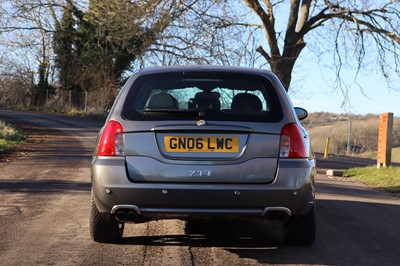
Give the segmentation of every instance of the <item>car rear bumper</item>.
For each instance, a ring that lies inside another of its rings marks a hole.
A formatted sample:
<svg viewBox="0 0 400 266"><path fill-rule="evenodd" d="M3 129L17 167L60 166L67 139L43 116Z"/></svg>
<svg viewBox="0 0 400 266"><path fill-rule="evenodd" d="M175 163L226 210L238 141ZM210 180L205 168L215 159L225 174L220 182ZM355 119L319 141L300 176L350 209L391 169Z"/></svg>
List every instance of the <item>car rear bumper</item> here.
<svg viewBox="0 0 400 266"><path fill-rule="evenodd" d="M128 211L133 210L136 214L146 219L175 218L194 216L227 216L232 215L241 216L264 217L269 210L280 210L289 215L295 215L306 214L314 204L314 188L315 166L314 162L307 159L293 160L280 160L275 179L272 183L264 184L244 184L190 183L165 183L133 182L129 181L125 168L125 161L120 158L106 158L96 157L92 165L92 185L95 197L95 203L100 212L116 213L120 210Z"/></svg>

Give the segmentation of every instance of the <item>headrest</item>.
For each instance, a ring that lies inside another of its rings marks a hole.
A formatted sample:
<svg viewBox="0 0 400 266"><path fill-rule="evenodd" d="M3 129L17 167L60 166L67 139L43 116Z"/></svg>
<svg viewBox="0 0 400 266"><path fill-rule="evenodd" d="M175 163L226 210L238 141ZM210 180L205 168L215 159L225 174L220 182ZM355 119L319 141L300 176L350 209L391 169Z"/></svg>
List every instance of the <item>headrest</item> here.
<svg viewBox="0 0 400 266"><path fill-rule="evenodd" d="M260 99L255 95L247 93L242 93L235 95L232 100L231 106L231 110L238 111L261 111L262 109L262 103Z"/></svg>
<svg viewBox="0 0 400 266"><path fill-rule="evenodd" d="M195 108L203 109L201 108L208 109L215 109L219 110L221 106L219 98L220 98L220 94L217 92L200 92L196 93L195 98L191 98L189 101L189 109L197 109Z"/></svg>
<svg viewBox="0 0 400 266"><path fill-rule="evenodd" d="M167 93L158 93L160 94L155 94L151 96L151 97L148 101L146 107L146 109L179 109L179 105L177 100L171 95Z"/></svg>

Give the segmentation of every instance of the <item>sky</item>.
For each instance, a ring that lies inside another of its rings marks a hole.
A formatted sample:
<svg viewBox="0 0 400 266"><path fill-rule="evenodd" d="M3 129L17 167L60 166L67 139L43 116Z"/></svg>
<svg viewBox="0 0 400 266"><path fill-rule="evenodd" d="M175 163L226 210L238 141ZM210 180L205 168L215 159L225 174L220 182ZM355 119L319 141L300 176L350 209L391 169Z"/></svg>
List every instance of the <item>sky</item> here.
<svg viewBox="0 0 400 266"><path fill-rule="evenodd" d="M304 108L309 112L328 112L340 114L342 113L349 114L358 114L362 115L369 114L377 114L389 112L394 113L394 116L400 117L400 80L398 80L396 88L389 88L385 80L377 73L372 73L368 76L364 75L358 77L357 81L360 86L353 84L349 87L349 101L346 106L342 106L344 97L340 90L334 90L327 85L334 76L330 76L325 80L320 74L320 70L316 65L309 71L310 75L302 79L303 85L300 92L290 93L293 104ZM348 74L348 80L353 80L355 72Z"/></svg>
<svg viewBox="0 0 400 266"><path fill-rule="evenodd" d="M356 114L354 115L379 114L389 112L400 118L400 77L392 73L390 77L391 81L390 86L381 73L379 67L376 63L376 54L369 54L369 58L363 63L365 67L363 67L357 74L354 59L348 58L349 64L343 65L340 77L346 84L348 89L347 102L342 92L335 84L336 74L332 61L332 55L326 55L319 58L309 50L313 49L306 46L306 48L299 58L292 75L291 87L289 91L290 98L295 106L303 107L309 112L329 112L337 114Z"/></svg>

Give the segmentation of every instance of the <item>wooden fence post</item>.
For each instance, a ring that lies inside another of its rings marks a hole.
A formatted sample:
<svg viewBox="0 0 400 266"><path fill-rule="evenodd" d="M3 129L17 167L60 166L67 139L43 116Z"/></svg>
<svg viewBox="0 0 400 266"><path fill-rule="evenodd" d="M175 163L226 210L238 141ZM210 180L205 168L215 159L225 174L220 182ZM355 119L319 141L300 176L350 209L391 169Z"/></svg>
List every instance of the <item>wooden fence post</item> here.
<svg viewBox="0 0 400 266"><path fill-rule="evenodd" d="M378 147L377 164L377 168L384 167L386 167L391 164L391 157L392 141L393 119L393 113L384 113L380 114L380 120L378 138Z"/></svg>

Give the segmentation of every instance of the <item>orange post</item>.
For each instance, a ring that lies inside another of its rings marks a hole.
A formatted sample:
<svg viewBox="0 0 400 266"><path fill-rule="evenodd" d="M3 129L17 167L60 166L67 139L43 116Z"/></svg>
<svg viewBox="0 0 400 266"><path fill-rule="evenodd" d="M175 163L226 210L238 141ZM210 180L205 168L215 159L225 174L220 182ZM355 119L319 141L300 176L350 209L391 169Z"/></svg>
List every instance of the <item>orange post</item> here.
<svg viewBox="0 0 400 266"><path fill-rule="evenodd" d="M385 167L391 164L391 157L392 141L393 119L393 113L382 113L381 115L380 113L380 118L378 138L378 145L377 166L378 168L383 167Z"/></svg>

